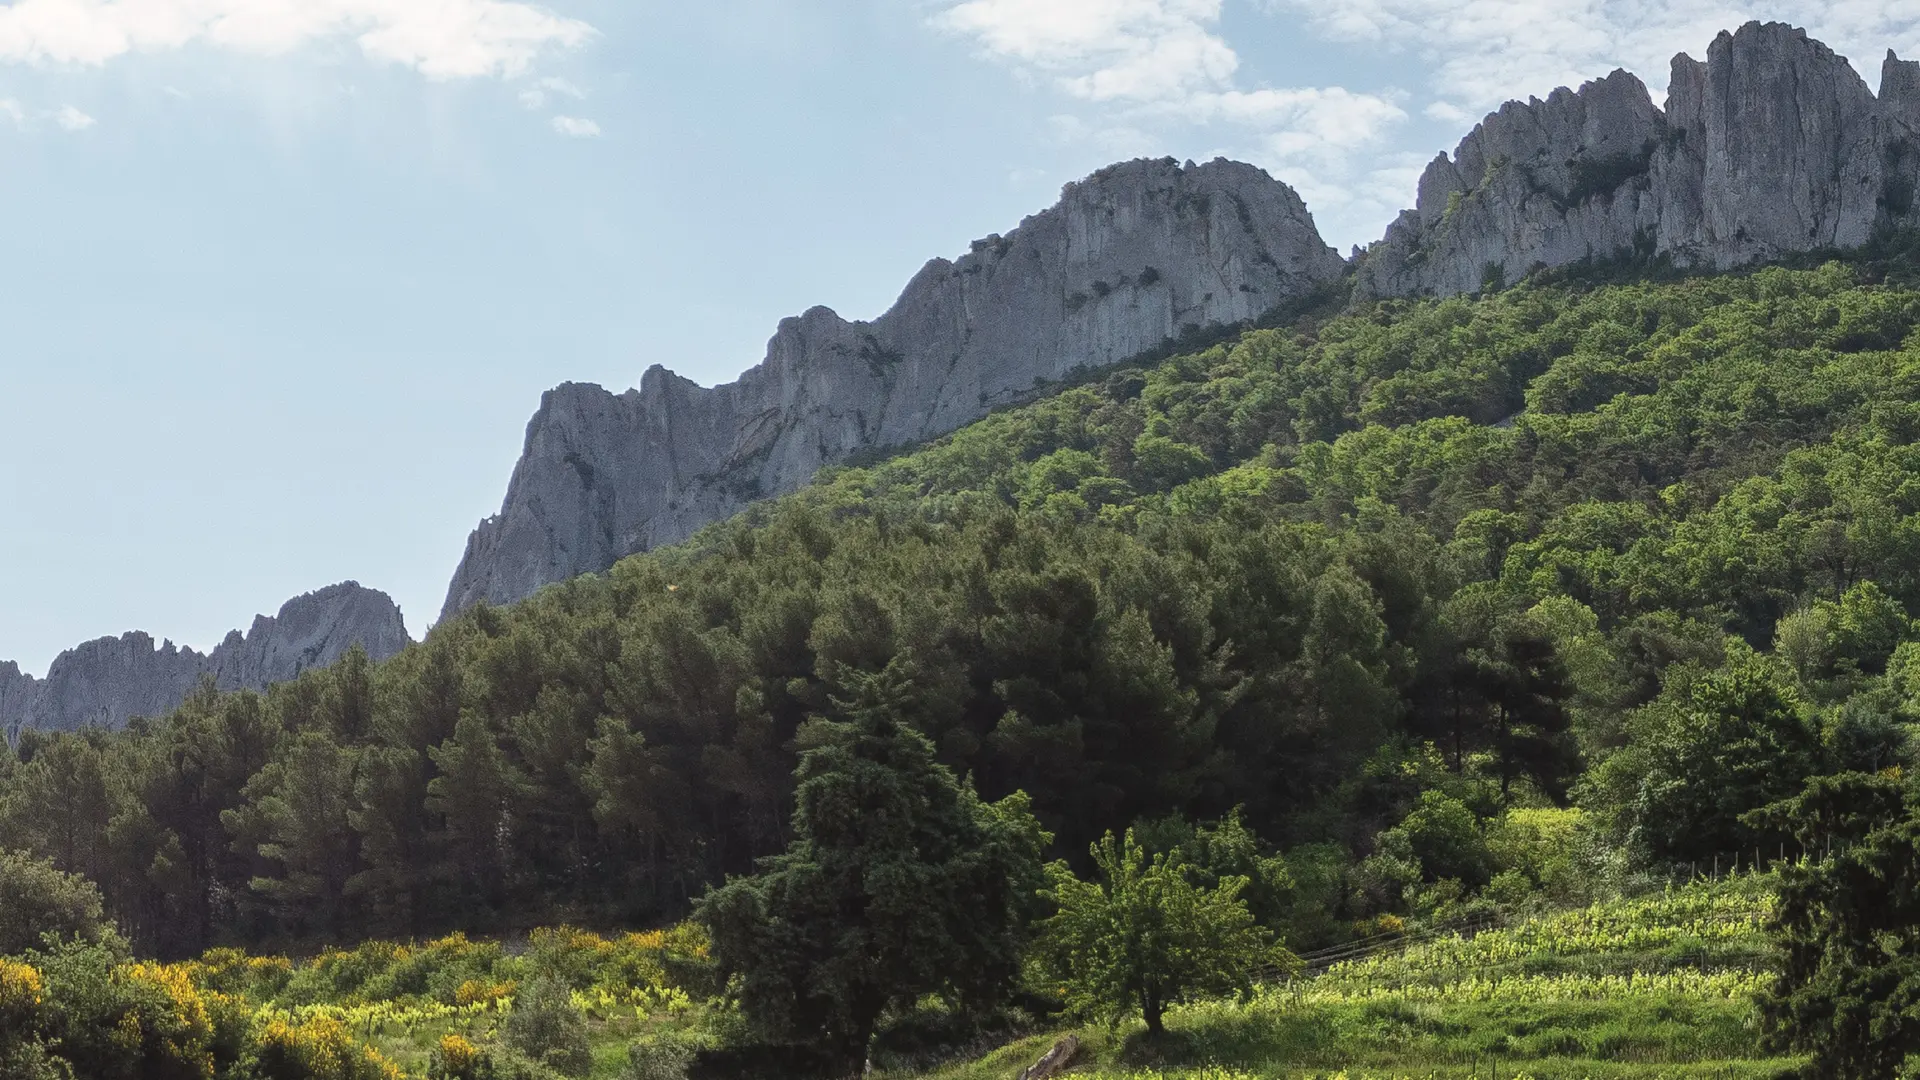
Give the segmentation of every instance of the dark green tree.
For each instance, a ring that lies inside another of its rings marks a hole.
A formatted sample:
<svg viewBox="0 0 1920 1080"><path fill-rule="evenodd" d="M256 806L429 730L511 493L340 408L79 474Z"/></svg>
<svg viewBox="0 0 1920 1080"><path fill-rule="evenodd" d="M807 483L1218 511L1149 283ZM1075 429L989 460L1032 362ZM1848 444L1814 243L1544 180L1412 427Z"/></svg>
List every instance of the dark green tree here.
<svg viewBox="0 0 1920 1080"><path fill-rule="evenodd" d="M258 853L275 871L252 879L251 887L263 897L282 926L303 933L337 931L347 914L347 884L360 869L358 836L351 827L358 754L335 743L326 731L314 728L293 736L281 756L261 770L246 786L247 803L221 814L238 850Z"/></svg>
<svg viewBox="0 0 1920 1080"><path fill-rule="evenodd" d="M1526 627L1507 633L1499 661L1483 669L1484 689L1493 707L1492 753L1503 802L1511 802L1513 783L1524 778L1549 799L1565 804L1570 783L1579 773L1579 757L1566 704L1574 689L1549 637Z"/></svg>
<svg viewBox="0 0 1920 1080"><path fill-rule="evenodd" d="M1666 861L1695 861L1775 850L1786 837L1744 815L1796 794L1818 767L1820 748L1789 677L1772 659L1747 652L1730 658L1725 666L1711 671L1690 667L1673 672L1666 692L1632 719L1630 745L1607 761L1599 781L1625 798L1623 821L1651 857Z"/></svg>
<svg viewBox="0 0 1920 1080"><path fill-rule="evenodd" d="M1047 840L1020 795L989 805L936 760L930 742L899 720L915 693L910 664L898 659L877 675L851 678L857 696L836 702L837 720L817 720L804 731L793 818L795 838L785 853L764 859L758 874L730 880L701 900L695 913L712 934L714 960L735 978L742 1007L757 1030L772 1042L813 1045L827 1052L845 1076L860 1073L876 1026L887 1008L939 993L966 1007L987 1006L1007 991L1017 971L1040 878L1040 851Z"/></svg>
<svg viewBox="0 0 1920 1080"><path fill-rule="evenodd" d="M484 719L470 713L460 719L452 737L428 752L438 773L427 785L426 808L443 826L433 843L442 860L439 876L464 898L491 905L503 900L513 867L508 839L518 778Z"/></svg>
<svg viewBox="0 0 1920 1080"><path fill-rule="evenodd" d="M1762 998L1762 1018L1772 1049L1810 1055L1803 1075L1820 1080L1883 1080L1904 1074L1909 1056L1920 1052L1920 856L1920 808L1909 785L1884 776L1854 773L1814 779L1800 795L1755 815L1770 828L1786 831L1818 857L1782 868L1779 901L1770 928L1784 957L1778 977Z"/></svg>

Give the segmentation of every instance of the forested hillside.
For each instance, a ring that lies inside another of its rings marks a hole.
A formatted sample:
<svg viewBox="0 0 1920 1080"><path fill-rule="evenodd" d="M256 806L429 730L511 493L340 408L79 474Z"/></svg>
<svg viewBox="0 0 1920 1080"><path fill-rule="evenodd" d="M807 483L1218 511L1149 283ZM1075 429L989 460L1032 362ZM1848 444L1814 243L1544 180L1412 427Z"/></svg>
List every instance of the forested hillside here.
<svg viewBox="0 0 1920 1080"><path fill-rule="evenodd" d="M221 944L300 949L347 939L497 932L566 921L606 927L666 924L714 885L788 846L798 756L879 709L913 731L987 802L1024 791L1054 855L1087 872L1089 846L1111 831L1244 877L1247 908L1296 951L1327 947L1410 916L1446 920L1498 905L1585 900L1681 873L1778 862L1807 839L1787 817L1748 814L1798 793L1809 776L1905 766L1920 700L1920 391L1920 296L1866 261L1686 280L1528 285L1477 298L1336 307L1145 368L1110 372L895 459L827 472L807 490L508 608L473 608L382 665L358 655L262 694L203 691L176 712L114 734L24 735L0 765L0 841L94 880L138 949L175 959Z"/></svg>
<svg viewBox="0 0 1920 1080"><path fill-rule="evenodd" d="M911 689L915 726L988 797L1026 789L1060 852L1080 852L1103 831L1167 815L1213 819L1239 805L1260 837L1331 865L1358 858L1446 773L1478 813L1579 798L1599 827L1668 860L1752 854L1743 827L1649 813L1650 770L1712 766L1659 755L1705 685L1728 680L1811 722L1805 751L1891 759L1908 699L1907 611L1920 610L1919 351L1908 348L1920 294L1863 282L1857 268L1839 265L1657 284L1521 287L1481 299L1387 303L1246 337L994 416L916 454L826 476L810 490L511 608L471 611L383 666L353 658L262 696L208 693L124 735L26 736L8 767L1 837L97 880L142 943L174 956L217 942L534 923L561 914L616 921L673 917L707 884L783 846L795 730L848 695L851 674L889 669ZM1344 913L1373 901L1326 895Z"/></svg>

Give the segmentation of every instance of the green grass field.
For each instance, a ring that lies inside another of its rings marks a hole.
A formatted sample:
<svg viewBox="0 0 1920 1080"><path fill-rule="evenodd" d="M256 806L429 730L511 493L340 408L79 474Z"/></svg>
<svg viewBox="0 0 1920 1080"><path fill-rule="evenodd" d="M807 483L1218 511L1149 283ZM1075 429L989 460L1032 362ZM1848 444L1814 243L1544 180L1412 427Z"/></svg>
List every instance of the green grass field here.
<svg viewBox="0 0 1920 1080"><path fill-rule="evenodd" d="M1167 1039L1150 1045L1138 1029L1079 1028L1086 1045L1075 1067L1083 1074L1117 1080L1285 1078L1457 1078L1774 1077L1796 1062L1760 1055L1754 994L1767 980L1768 950L1760 928L1772 900L1764 879L1740 878L1653 897L1537 916L1473 936L1446 935L1336 966L1321 976L1262 989L1247 1000L1189 1005L1169 1015ZM1056 1034L1024 1039L979 1059L921 1074L924 1080L982 1080L1013 1077L1048 1049Z"/></svg>
<svg viewBox="0 0 1920 1080"><path fill-rule="evenodd" d="M1084 1041L1074 1073L1097 1080L1277 1080L1389 1078L1775 1077L1797 1063L1761 1054L1755 997L1770 977L1772 957L1763 927L1773 902L1770 878L1745 876L1581 908L1506 915L1500 925L1474 933L1419 927L1349 949L1351 957L1318 972L1272 982L1239 999L1195 1002L1169 1012L1165 1037L1149 1040L1141 1024L1063 1028L995 1039L976 1030L967 1053L950 1049L963 1032L921 1042L950 1047L913 1060L875 1053L881 1080L1011 1080L1070 1030ZM128 977L161 979L184 1011L206 1004L252 1013L255 1022L311 1030L328 1025L379 1050L395 1075L422 1076L443 1036L457 1035L481 1047L493 1042L530 979L564 979L557 1008L579 1012L592 1047L594 1080L626 1077L629 1044L663 1036L684 1044L727 1048L745 1044L742 1020L726 1004L693 992L707 948L697 929L681 928L608 937L565 928L541 931L515 947L456 936L415 944L369 942L299 962L221 950L188 964L129 968ZM701 1080L758 1080L749 1068L707 1063Z"/></svg>

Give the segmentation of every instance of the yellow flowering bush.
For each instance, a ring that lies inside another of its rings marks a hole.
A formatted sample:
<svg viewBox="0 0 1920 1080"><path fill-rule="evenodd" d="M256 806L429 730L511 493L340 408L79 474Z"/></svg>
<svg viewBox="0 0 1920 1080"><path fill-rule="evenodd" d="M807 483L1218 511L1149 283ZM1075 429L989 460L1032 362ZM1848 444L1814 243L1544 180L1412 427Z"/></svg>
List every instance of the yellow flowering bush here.
<svg viewBox="0 0 1920 1080"><path fill-rule="evenodd" d="M262 1080L404 1080L398 1066L371 1047L361 1045L350 1036L344 1024L330 1017L317 1017L298 1023L271 1019L259 1032L257 1049L258 1073Z"/></svg>
<svg viewBox="0 0 1920 1080"><path fill-rule="evenodd" d="M592 932L569 926L536 929L530 934L523 962L532 971L559 977L572 986L590 985L602 964L611 958L615 950L614 944Z"/></svg>
<svg viewBox="0 0 1920 1080"><path fill-rule="evenodd" d="M122 969L118 976L124 980L134 1007L122 1014L115 1038L140 1058L143 1076L211 1079L215 1072L214 1027L210 1012L185 965L137 963Z"/></svg>
<svg viewBox="0 0 1920 1080"><path fill-rule="evenodd" d="M237 948L217 948L208 951L189 967L196 986L232 995L242 995L262 1000L273 997L285 987L292 974L293 964L285 956L251 956Z"/></svg>
<svg viewBox="0 0 1920 1080"><path fill-rule="evenodd" d="M460 985L455 991L454 1004L458 1006L468 1006L482 1004L489 1004L497 1000L511 998L518 985L512 980L501 982L490 982L483 980L468 980Z"/></svg>
<svg viewBox="0 0 1920 1080"><path fill-rule="evenodd" d="M576 988L601 988L621 996L632 991L661 992L681 987L698 967L705 965L711 951L705 929L692 922L684 922L669 929L627 933L611 939L592 932L568 926L538 929L530 933L527 952L520 962L527 972L557 976Z"/></svg>
<svg viewBox="0 0 1920 1080"><path fill-rule="evenodd" d="M472 1042L457 1034L449 1034L442 1037L432 1053L429 1068L429 1076L434 1080L475 1080L484 1062L484 1055Z"/></svg>
<svg viewBox="0 0 1920 1080"><path fill-rule="evenodd" d="M39 1011L43 1000L44 984L39 971L24 963L0 958L0 1074L4 1074L16 1055L25 1053L37 1045L36 1035L40 1020Z"/></svg>
<svg viewBox="0 0 1920 1080"><path fill-rule="evenodd" d="M44 985L40 973L28 964L0 957L0 1038L11 1032L26 1030L33 1024L43 997Z"/></svg>

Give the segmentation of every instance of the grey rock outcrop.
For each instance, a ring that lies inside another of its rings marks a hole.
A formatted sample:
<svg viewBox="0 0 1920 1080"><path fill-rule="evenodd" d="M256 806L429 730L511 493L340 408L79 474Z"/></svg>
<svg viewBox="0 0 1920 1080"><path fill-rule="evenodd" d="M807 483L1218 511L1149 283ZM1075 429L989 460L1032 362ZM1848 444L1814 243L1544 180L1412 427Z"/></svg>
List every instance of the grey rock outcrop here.
<svg viewBox="0 0 1920 1080"><path fill-rule="evenodd" d="M984 238L957 260L933 259L914 277L892 309L872 322L849 322L822 306L781 322L763 362L732 383L706 389L657 365L646 372L639 387L617 395L594 385L567 384L547 393L531 423L501 511L474 530L449 590L444 615L482 601L506 603L576 574L604 570L626 555L676 541L760 498L795 490L822 468L861 450L909 445L945 434L1078 369L1120 363L1193 330L1247 322L1342 275L1345 262L1322 241L1300 197L1256 167L1222 160L1186 168L1168 160L1124 162L1066 187L1060 202L1006 235Z"/></svg>
<svg viewBox="0 0 1920 1080"><path fill-rule="evenodd" d="M15 661L0 661L0 736L10 740L37 701L39 693L39 680L21 672Z"/></svg>
<svg viewBox="0 0 1920 1080"><path fill-rule="evenodd" d="M890 311L871 323L847 322L823 307L782 322L762 363L731 384L705 389L656 365L625 394L572 383L548 392L531 423L501 511L474 530L449 590L443 616L482 601L511 602L548 583L608 567L622 556L679 540L755 499L797 489L820 468L863 450L908 446L948 432L1075 369L1122 362L1196 327L1222 327L1257 317L1343 272L1295 193L1254 167L1223 161L1184 169L1169 160L1126 162L1066 188L1060 203L958 259L929 262ZM1723 269L1797 252L1858 247L1884 227L1920 227L1920 65L1887 55L1877 97L1844 59L1797 28L1754 22L1718 36L1702 61L1676 56L1664 110L1636 76L1621 70L1579 88L1503 107L1424 171L1414 207L1354 261L1357 297L1462 294L1582 260L1665 259L1681 267Z"/></svg>
<svg viewBox="0 0 1920 1080"><path fill-rule="evenodd" d="M1920 179L1920 65L1887 55L1878 98L1843 57L1791 26L1753 22L1714 40L1703 63L1684 55L1674 58L1666 110L1657 109L1641 80L1621 70L1574 91L1558 89L1545 100L1510 103L1481 123L1454 151L1431 162L1420 181L1417 200L1361 258L1356 277L1361 296L1453 295L1516 280L1531 270L1596 259L1667 257L1680 267L1728 268L1796 252L1858 247L1880 227L1920 225L1914 192Z"/></svg>
<svg viewBox="0 0 1920 1080"><path fill-rule="evenodd" d="M0 730L10 734L26 726L47 730L75 730L86 727L118 728L133 716L160 716L178 706L206 675L212 675L221 689L260 689L294 677L310 668L330 665L357 643L375 660L386 659L410 643L401 614L387 594L348 581L291 599L275 617L257 616L246 635L234 630L208 655L136 631L90 641L60 654L42 680L21 673L14 662L0 663Z"/></svg>

